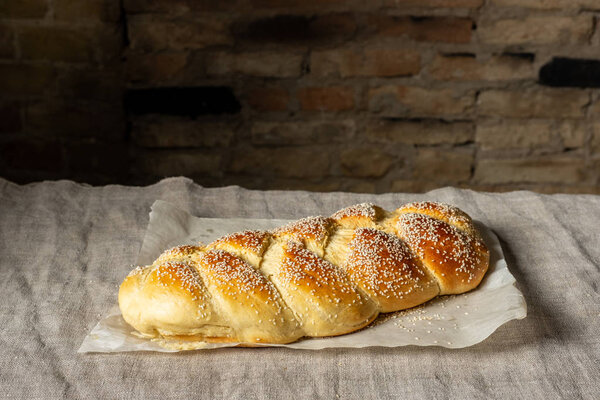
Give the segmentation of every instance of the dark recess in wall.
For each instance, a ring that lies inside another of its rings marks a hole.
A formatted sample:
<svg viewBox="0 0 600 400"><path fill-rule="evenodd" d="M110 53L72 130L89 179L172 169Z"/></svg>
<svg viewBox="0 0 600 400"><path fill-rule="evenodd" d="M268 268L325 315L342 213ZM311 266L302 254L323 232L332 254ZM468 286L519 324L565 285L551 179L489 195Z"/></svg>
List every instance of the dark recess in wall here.
<svg viewBox="0 0 600 400"><path fill-rule="evenodd" d="M241 106L230 87L198 87L170 88L157 88L128 90L125 95L125 106L128 113L135 114L156 114L186 116L195 118L201 115L216 114L234 114L240 112Z"/></svg>
<svg viewBox="0 0 600 400"><path fill-rule="evenodd" d="M600 60L560 58L555 57L541 68L539 74L539 80L540 84L557 87L600 87Z"/></svg>

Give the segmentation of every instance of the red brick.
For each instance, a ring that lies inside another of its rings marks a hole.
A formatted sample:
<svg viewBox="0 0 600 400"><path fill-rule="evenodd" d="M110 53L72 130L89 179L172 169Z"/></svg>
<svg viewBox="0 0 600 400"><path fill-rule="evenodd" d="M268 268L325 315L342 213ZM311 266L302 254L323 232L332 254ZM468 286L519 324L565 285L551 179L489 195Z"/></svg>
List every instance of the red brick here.
<svg viewBox="0 0 600 400"><path fill-rule="evenodd" d="M530 16L523 19L509 19L494 21L484 21L479 23L477 31L481 42L491 44L507 44L511 45L524 44L586 44L593 30L593 20L592 16L581 15L579 16Z"/></svg>
<svg viewBox="0 0 600 400"><path fill-rule="evenodd" d="M83 32L71 29L67 29L51 27L21 27L19 34L19 39L22 58L28 60L45 60L71 62L93 62L96 44L87 32Z"/></svg>
<svg viewBox="0 0 600 400"><path fill-rule="evenodd" d="M54 19L61 21L74 21L89 20L109 22L118 22L120 15L119 2L114 0L53 0L54 14Z"/></svg>
<svg viewBox="0 0 600 400"><path fill-rule="evenodd" d="M505 90L490 90L480 93L478 100L478 111L480 115L499 117L507 117L530 118L540 117L555 118L584 117L584 107L589 101L589 96L586 91L575 89L535 88L537 89Z"/></svg>
<svg viewBox="0 0 600 400"><path fill-rule="evenodd" d="M19 103L15 102L7 102L3 103L0 103L0 133L12 133L21 131L22 127L21 116L21 108Z"/></svg>
<svg viewBox="0 0 600 400"><path fill-rule="evenodd" d="M384 0L383 4L388 7L407 8L405 7L442 8L477 8L483 5L483 0Z"/></svg>
<svg viewBox="0 0 600 400"><path fill-rule="evenodd" d="M420 18L401 16L386 16L380 15L369 18L369 26L373 27L379 36L392 37L404 36L419 41L426 41L456 43L466 43L470 42L473 23L472 19L466 18L444 17L420 17Z"/></svg>
<svg viewBox="0 0 600 400"><path fill-rule="evenodd" d="M229 30L229 22L221 17L203 18L197 18L192 21L186 20L172 20L155 16L134 16L128 19L128 32L131 49L149 52L153 51L170 50L201 49L210 46L231 44L232 40Z"/></svg>
<svg viewBox="0 0 600 400"><path fill-rule="evenodd" d="M486 80L491 81L504 81L509 80L532 79L536 78L536 72L533 66L533 60L523 57L504 55L492 57L486 60L479 60L472 56L448 56L438 55L433 61L429 69L430 74L434 79L443 80L468 81Z"/></svg>
<svg viewBox="0 0 600 400"><path fill-rule="evenodd" d="M419 73L420 69L420 54L416 51L405 49L376 49L368 48L366 49L341 49L322 51L314 51L311 56L311 74L321 77L330 76L339 76L343 78L359 76L379 76L383 77L402 76L411 76Z"/></svg>
<svg viewBox="0 0 600 400"><path fill-rule="evenodd" d="M0 58L15 58L14 34L13 30L9 26L5 25L0 25Z"/></svg>
<svg viewBox="0 0 600 400"><path fill-rule="evenodd" d="M0 17L13 18L40 18L44 17L47 11L47 0L3 0L0 4Z"/></svg>
<svg viewBox="0 0 600 400"><path fill-rule="evenodd" d="M460 91L452 89L427 89L419 87L389 85L370 89L368 92L368 100L369 110L373 112L392 117L405 116L416 117L429 116L462 115L469 112L474 103L474 93Z"/></svg>
<svg viewBox="0 0 600 400"><path fill-rule="evenodd" d="M23 95L41 94L48 88L53 81L56 74L54 67L46 65L10 64L0 64L0 88L0 92L4 94Z"/></svg>
<svg viewBox="0 0 600 400"><path fill-rule="evenodd" d="M167 81L181 73L185 67L188 61L188 54L185 52L142 54L137 52L130 52L127 57L126 66L126 73L128 81L136 83L155 83Z"/></svg>
<svg viewBox="0 0 600 400"><path fill-rule="evenodd" d="M286 111L289 101L289 95L288 90L280 87L262 87L252 89L247 93L246 100L250 107L258 111Z"/></svg>
<svg viewBox="0 0 600 400"><path fill-rule="evenodd" d="M298 89L298 97L301 109L309 111L334 111L349 110L354 108L354 92L352 88L348 87L337 86L335 87L316 87L302 88Z"/></svg>
<svg viewBox="0 0 600 400"><path fill-rule="evenodd" d="M47 142L37 139L20 139L0 144L0 154L4 165L9 168L29 170L58 171L63 170L63 160L62 149L58 142Z"/></svg>

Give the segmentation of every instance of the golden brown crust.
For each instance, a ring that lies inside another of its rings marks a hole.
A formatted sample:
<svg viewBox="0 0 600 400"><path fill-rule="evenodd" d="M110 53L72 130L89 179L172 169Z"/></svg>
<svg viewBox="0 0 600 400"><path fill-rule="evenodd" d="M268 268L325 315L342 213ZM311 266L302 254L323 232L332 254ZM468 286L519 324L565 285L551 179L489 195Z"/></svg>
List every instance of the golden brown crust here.
<svg viewBox="0 0 600 400"><path fill-rule="evenodd" d="M349 245L350 251L345 266L346 271L354 282L377 303L381 312L389 312L412 307L425 302L438 295L439 289L437 282L421 265L419 261L398 237L379 230L368 228L360 228L355 231L354 236Z"/></svg>
<svg viewBox="0 0 600 400"><path fill-rule="evenodd" d="M300 219L282 227L276 229L272 231L274 239L283 240L293 240L301 243L319 256L323 256L326 244L331 230L334 226L332 219L320 216Z"/></svg>
<svg viewBox="0 0 600 400"><path fill-rule="evenodd" d="M365 326L363 324L377 314L377 309L371 300L360 293L343 270L319 257L296 242L289 241L283 245L283 254L279 270L272 278L288 304L295 304L294 310L302 325L303 330L310 336L328 336L340 334L350 329Z"/></svg>
<svg viewBox="0 0 600 400"><path fill-rule="evenodd" d="M489 266L489 252L468 215L455 207L435 202L417 202L408 204L391 213L369 203L360 204L343 209L328 217L308 217L269 232L261 231L244 231L225 236L206 246L179 246L166 251L150 266L136 268L126 277L119 290L119 304L126 321L145 336L181 340L181 349L196 348L199 342L236 342L248 347L256 343L289 343L303 336L324 337L353 332L367 325L381 312L390 312L416 306L440 294L462 293L477 287Z"/></svg>
<svg viewBox="0 0 600 400"><path fill-rule="evenodd" d="M246 230L224 236L214 241L206 247L209 249L219 249L230 252L245 260L245 261L256 268L260 263L261 258L268 246L271 236L269 232L257 230Z"/></svg>
<svg viewBox="0 0 600 400"><path fill-rule="evenodd" d="M199 246L188 245L184 245L171 248L164 251L157 259L157 260L152 264L156 266L168 261L183 261L188 262L202 252L203 248Z"/></svg>
<svg viewBox="0 0 600 400"><path fill-rule="evenodd" d="M408 213L398 215L396 224L398 234L417 255L438 281L440 288L440 294L456 294L468 291L476 287L480 282L488 267L489 261L489 251L481 240L441 220L421 214Z"/></svg>
<svg viewBox="0 0 600 400"><path fill-rule="evenodd" d="M119 291L119 303L124 319L138 331L147 335L199 334L208 326L224 326L218 314L214 312L209 296L196 270L189 264L181 262L167 262L154 267L138 268L128 275L122 284Z"/></svg>
<svg viewBox="0 0 600 400"><path fill-rule="evenodd" d="M424 201L409 203L396 210L397 214L409 213L415 213L427 215L433 218L441 220L447 223L471 234L476 234L477 231L474 226L470 217L465 212L454 206L443 203L428 201Z"/></svg>
<svg viewBox="0 0 600 400"><path fill-rule="evenodd" d="M240 258L222 250L209 250L200 257L198 264L198 268L217 308L226 316L228 324L234 329L237 341L250 342L263 342L278 343L302 336L295 317L282 300L280 295L270 281Z"/></svg>
<svg viewBox="0 0 600 400"><path fill-rule="evenodd" d="M385 215L385 211L379 207L374 205L371 203L360 203L340 210L333 214L330 218L336 221L341 227L346 228L354 229L362 227L375 227L378 221Z"/></svg>

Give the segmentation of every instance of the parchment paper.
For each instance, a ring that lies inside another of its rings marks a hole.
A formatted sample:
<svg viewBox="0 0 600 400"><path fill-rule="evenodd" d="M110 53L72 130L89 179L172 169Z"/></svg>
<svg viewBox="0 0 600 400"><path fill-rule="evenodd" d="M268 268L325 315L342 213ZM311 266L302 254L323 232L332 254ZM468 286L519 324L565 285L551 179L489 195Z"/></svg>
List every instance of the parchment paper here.
<svg viewBox="0 0 600 400"><path fill-rule="evenodd" d="M367 328L351 334L330 338L304 339L288 345L264 345L313 350L334 347L366 347L373 346L392 347L412 345L423 346L440 346L448 348L464 348L480 342L492 334L498 327L511 320L525 318L527 311L523 294L514 286L515 279L508 269L498 238L491 230L475 221L490 251L490 267L479 287L469 293L453 296L441 296L413 309L382 315ZM157 200L152 206L148 228L136 264L145 265L152 263L164 250L174 246L186 244L207 243L223 235L245 229L269 229L286 224L289 220L258 219L197 218L167 202ZM144 351L175 352L172 341L140 338L133 333L133 329L123 319L116 305L92 330L85 338L78 352L109 352ZM236 346L237 343L215 344L190 341L186 346L190 349L205 349Z"/></svg>

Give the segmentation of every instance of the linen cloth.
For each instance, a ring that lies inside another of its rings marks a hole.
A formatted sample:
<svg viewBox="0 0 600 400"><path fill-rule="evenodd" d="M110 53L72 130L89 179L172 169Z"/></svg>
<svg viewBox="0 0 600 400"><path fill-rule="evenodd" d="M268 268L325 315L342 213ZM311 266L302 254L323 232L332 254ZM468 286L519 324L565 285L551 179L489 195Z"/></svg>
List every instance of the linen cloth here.
<svg viewBox="0 0 600 400"><path fill-rule="evenodd" d="M104 186L93 187L68 181L42 182L20 186L0 178L0 398L146 399L163 398L259 399L276 398L379 399L392 398L453 398L600 399L600 245L600 195L545 195L523 192L495 194L445 188L422 194L391 194L315 193L299 191L250 191L238 187L204 188L185 178L169 178L147 187ZM141 246L151 204L158 199L166 200L193 214L204 217L295 218L318 214L327 215L349 204L370 201L391 210L408 201L433 200L455 204L492 229L500 239L506 260L528 303L528 318L509 322L477 346L456 350L434 347L369 348L307 351L276 348L224 349L169 354L157 353L77 354L77 350L86 334L116 302L117 288L130 269Z"/></svg>

